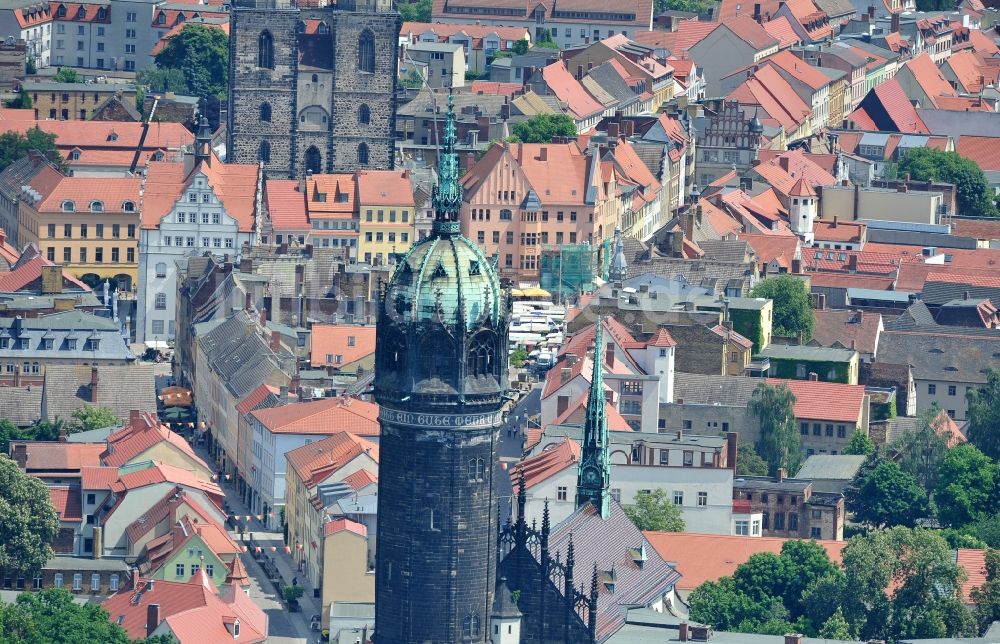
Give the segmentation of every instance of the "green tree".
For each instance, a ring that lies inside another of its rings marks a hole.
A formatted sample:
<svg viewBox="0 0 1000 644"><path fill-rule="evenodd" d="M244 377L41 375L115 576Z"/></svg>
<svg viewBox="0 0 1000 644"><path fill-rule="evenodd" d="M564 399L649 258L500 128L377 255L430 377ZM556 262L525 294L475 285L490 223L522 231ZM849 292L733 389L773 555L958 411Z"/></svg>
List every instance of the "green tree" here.
<svg viewBox="0 0 1000 644"><path fill-rule="evenodd" d="M708 581L698 586L689 596L689 612L691 620L710 625L719 630L732 630L748 620L757 618L763 611L764 607L739 590L732 577L723 577L717 581Z"/></svg>
<svg viewBox="0 0 1000 644"><path fill-rule="evenodd" d="M53 441L57 439L62 423L58 421L54 423L40 422L25 428L18 427L8 420L0 420L0 453L9 453L9 442L16 440L45 441Z"/></svg>
<svg viewBox="0 0 1000 644"><path fill-rule="evenodd" d="M223 30L199 24L188 24L177 35L170 39L160 52L155 56L156 66L160 69L170 69L179 70L183 75L187 93L193 96L204 97L225 97L228 92L229 37Z"/></svg>
<svg viewBox="0 0 1000 644"><path fill-rule="evenodd" d="M417 0L414 2L399 3L398 8L401 17L404 22L431 22L432 16L432 4L431 0Z"/></svg>
<svg viewBox="0 0 1000 644"><path fill-rule="evenodd" d="M991 548L985 554L985 564L986 582L982 585L972 589L969 596L976 606L974 613L981 634L995 621L1000 621L1000 551Z"/></svg>
<svg viewBox="0 0 1000 644"><path fill-rule="evenodd" d="M20 471L16 463L5 455L0 455L0 570L12 577L22 576L30 579L53 555L50 544L59 531L58 519L51 503L47 489L41 481Z"/></svg>
<svg viewBox="0 0 1000 644"><path fill-rule="evenodd" d="M1000 461L1000 370L991 368L987 372L987 381L983 386L973 388L966 394L968 405L968 418L967 437L970 442L995 461Z"/></svg>
<svg viewBox="0 0 1000 644"><path fill-rule="evenodd" d="M850 626L843 614L842 608L838 607L835 611L819 630L819 637L827 639L842 640L848 640L854 638Z"/></svg>
<svg viewBox="0 0 1000 644"><path fill-rule="evenodd" d="M801 335L803 342L811 339L815 324L815 315L809 304L809 300L804 281L791 276L783 275L766 279L750 291L750 296L773 300L773 330L776 335L797 337Z"/></svg>
<svg viewBox="0 0 1000 644"><path fill-rule="evenodd" d="M87 431L121 425L121 421L110 407L85 405L85 406L74 411L72 415L73 420L70 425L71 431Z"/></svg>
<svg viewBox="0 0 1000 644"><path fill-rule="evenodd" d="M712 4L706 0L654 0L654 7L656 12L659 13L670 10L688 12L701 14L706 13Z"/></svg>
<svg viewBox="0 0 1000 644"><path fill-rule="evenodd" d="M36 64L33 59L29 59L26 63L26 69L25 71L26 75L33 75L37 74L37 68Z"/></svg>
<svg viewBox="0 0 1000 644"><path fill-rule="evenodd" d="M576 129L574 121L568 116L564 114L540 114L523 121L516 123L513 127L510 139L512 142L533 143L552 143L553 136L576 137Z"/></svg>
<svg viewBox="0 0 1000 644"><path fill-rule="evenodd" d="M929 495L936 487L939 468L948 448L947 440L940 429L944 419L939 408L933 406L921 414L915 428L901 434L890 446L890 451L897 455L899 464L902 470L916 478Z"/></svg>
<svg viewBox="0 0 1000 644"><path fill-rule="evenodd" d="M871 469L863 469L847 491L846 497L848 510L854 513L855 521L872 525L877 527L902 525L911 526L919 519L929 515L928 496L913 476L903 471L897 463L884 460Z"/></svg>
<svg viewBox="0 0 1000 644"><path fill-rule="evenodd" d="M34 593L21 593L13 603L0 603L0 631L4 634L3 641L8 644L75 644L79 642L100 642L104 644L132 644L127 632L120 626L110 621L108 613L97 603L78 604L66 589L48 589ZM158 637L135 641L147 644L169 644L174 638L167 636Z"/></svg>
<svg viewBox="0 0 1000 644"><path fill-rule="evenodd" d="M989 547L995 549L1000 548L1000 515L995 515L978 522L965 525L959 530L965 534L984 543Z"/></svg>
<svg viewBox="0 0 1000 644"><path fill-rule="evenodd" d="M651 491L639 491L635 498L635 505L625 507L625 512L633 522L640 530L649 531L682 532L685 526L684 521L680 507L667 498L667 492L660 487Z"/></svg>
<svg viewBox="0 0 1000 644"><path fill-rule="evenodd" d="M533 47L548 49L559 49L558 45L552 37L551 32L547 29L543 29L540 38L534 43Z"/></svg>
<svg viewBox="0 0 1000 644"><path fill-rule="evenodd" d="M768 464L756 451L750 443L740 443L738 446L737 459L737 467L736 472L737 476L766 476L768 473Z"/></svg>
<svg viewBox="0 0 1000 644"><path fill-rule="evenodd" d="M52 78L52 82L61 83L82 83L83 81L74 69L66 67L60 67L56 74Z"/></svg>
<svg viewBox="0 0 1000 644"><path fill-rule="evenodd" d="M529 41L526 39L521 39L514 42L510 50L516 55L522 55L528 52L529 46Z"/></svg>
<svg viewBox="0 0 1000 644"><path fill-rule="evenodd" d="M941 464L935 497L940 522L947 526L955 527L982 520L994 514L998 509L997 489L998 477L998 465L972 444L964 443L948 451Z"/></svg>
<svg viewBox="0 0 1000 644"><path fill-rule="evenodd" d="M22 87L19 92L16 98L6 102L7 107L15 109L30 109L33 104L30 96L24 87Z"/></svg>
<svg viewBox="0 0 1000 644"><path fill-rule="evenodd" d="M136 77L136 84L148 87L150 91L157 92L171 92L182 93L188 90L183 72L179 69L173 68L169 68L159 69L154 67L150 67L137 72Z"/></svg>
<svg viewBox="0 0 1000 644"><path fill-rule="evenodd" d="M517 368L522 368L528 357L528 354L524 347L518 346L510 356L510 361L511 365Z"/></svg>
<svg viewBox="0 0 1000 644"><path fill-rule="evenodd" d="M870 438L868 434L859 430L855 430L852 435L850 442L843 452L844 454L869 456L874 452L876 447L874 441Z"/></svg>
<svg viewBox="0 0 1000 644"><path fill-rule="evenodd" d="M993 201L992 192L981 168L974 162L961 156L956 152L947 152L931 148L910 148L899 163L899 173L908 173L912 178L920 181L931 180L955 184L958 215L995 216L999 214Z"/></svg>
<svg viewBox="0 0 1000 644"><path fill-rule="evenodd" d="M55 135L45 132L36 126L31 128L23 135L13 131L8 131L0 134L0 171L4 170L12 163L24 157L32 150L37 150L46 156L49 160L57 165L62 165L62 158L55 146Z"/></svg>
<svg viewBox="0 0 1000 644"><path fill-rule="evenodd" d="M786 606L795 619L804 614L802 599L807 590L823 579L836 577L840 571L838 567L830 558L826 550L813 540L797 540L793 539L785 542L782 546L780 558L785 562L786 571L789 576L782 597Z"/></svg>
<svg viewBox="0 0 1000 644"><path fill-rule="evenodd" d="M408 89L418 89L423 86L424 78L417 70L413 69L409 73L402 81L404 86Z"/></svg>
<svg viewBox="0 0 1000 644"><path fill-rule="evenodd" d="M767 462L769 475L775 476L779 468L783 468L788 476L794 476L801 464L802 458L799 435L795 422L794 409L795 397L785 385L772 386L762 382L756 388L748 404L748 409L758 422L761 429L756 447L757 453Z"/></svg>

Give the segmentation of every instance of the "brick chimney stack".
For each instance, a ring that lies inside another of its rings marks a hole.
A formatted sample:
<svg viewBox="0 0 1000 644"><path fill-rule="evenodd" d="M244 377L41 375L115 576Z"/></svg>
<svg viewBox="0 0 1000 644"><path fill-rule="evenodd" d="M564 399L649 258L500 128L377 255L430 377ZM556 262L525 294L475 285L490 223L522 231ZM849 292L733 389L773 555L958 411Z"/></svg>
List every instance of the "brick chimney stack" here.
<svg viewBox="0 0 1000 644"><path fill-rule="evenodd" d="M92 365L91 370L90 393L91 399L90 403L97 404L98 402L98 393L99 377L98 368L96 365Z"/></svg>

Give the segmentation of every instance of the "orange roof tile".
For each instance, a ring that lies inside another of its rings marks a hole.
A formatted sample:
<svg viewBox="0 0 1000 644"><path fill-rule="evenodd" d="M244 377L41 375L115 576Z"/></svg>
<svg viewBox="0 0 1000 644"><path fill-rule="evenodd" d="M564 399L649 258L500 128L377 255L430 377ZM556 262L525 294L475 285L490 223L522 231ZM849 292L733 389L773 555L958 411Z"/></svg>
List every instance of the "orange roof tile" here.
<svg viewBox="0 0 1000 644"><path fill-rule="evenodd" d="M788 192L789 196L799 196L812 197L816 196L816 192L811 185L801 178L798 179L798 180Z"/></svg>
<svg viewBox="0 0 1000 644"><path fill-rule="evenodd" d="M386 170L360 170L356 173L359 207L372 206L399 206L414 207L413 188L408 171Z"/></svg>
<svg viewBox="0 0 1000 644"><path fill-rule="evenodd" d="M365 525L346 518L343 518L327 522L324 526L324 536L329 536L345 531L353 533L363 537L367 537L368 533Z"/></svg>
<svg viewBox="0 0 1000 644"><path fill-rule="evenodd" d="M287 452L285 456L292 469L307 488L312 488L362 454L366 454L377 462L379 457L378 445L348 432L340 432L317 442L311 443Z"/></svg>
<svg viewBox="0 0 1000 644"><path fill-rule="evenodd" d="M120 467L140 457L153 447L162 443L169 443L176 452L182 454L208 472L212 469L196 454L188 442L181 436L171 431L164 425L160 424L154 413L133 411L128 424L108 436L106 450L102 456L105 466Z"/></svg>
<svg viewBox="0 0 1000 644"><path fill-rule="evenodd" d="M270 394L277 394L281 391L277 388L267 384L263 384L254 390L236 405L236 410L241 416L247 414L259 404Z"/></svg>
<svg viewBox="0 0 1000 644"><path fill-rule="evenodd" d="M520 462L509 470L512 483L516 486L523 473L525 488L529 489L543 482L553 475L575 465L579 462L581 452L579 444L575 441L568 438L559 443L548 445L543 451Z"/></svg>
<svg viewBox="0 0 1000 644"><path fill-rule="evenodd" d="M788 236L753 234L744 233L739 235L739 239L745 241L750 245L758 259L758 263L762 267L775 261L781 267L790 270L799 248L799 238L795 236Z"/></svg>
<svg viewBox="0 0 1000 644"><path fill-rule="evenodd" d="M151 466L140 470L130 472L120 476L119 480L112 484L112 491L119 495L130 490L165 482L174 483L203 491L215 500L221 505L222 491L216 483L199 480L194 473L165 463L155 463Z"/></svg>
<svg viewBox="0 0 1000 644"><path fill-rule="evenodd" d="M177 486L169 491L126 527L126 535L130 544L134 544L143 536L158 526L161 522L165 522L169 525L176 523L179 509L187 508L202 521L208 523L214 520L193 497L189 496L183 487Z"/></svg>
<svg viewBox="0 0 1000 644"><path fill-rule="evenodd" d="M719 26L719 23L693 19L678 21L676 31L636 31L634 38L637 43L650 47L666 49L673 55L678 56L700 42Z"/></svg>
<svg viewBox="0 0 1000 644"><path fill-rule="evenodd" d="M806 120L811 112L811 108L796 94L788 82L775 69L768 65L757 70L745 81L730 93L727 99L737 101L744 106L759 106L766 115L761 121L768 121L783 128L788 133L792 133Z"/></svg>
<svg viewBox="0 0 1000 644"><path fill-rule="evenodd" d="M355 213L357 195L355 177L351 174L320 174L306 180L306 207L311 218L332 219L353 219Z"/></svg>
<svg viewBox="0 0 1000 644"><path fill-rule="evenodd" d="M81 488L85 490L111 490L112 484L118 480L118 468L99 466L86 466L81 468Z"/></svg>
<svg viewBox="0 0 1000 644"><path fill-rule="evenodd" d="M240 232L250 232L255 225L257 185L259 176L259 166L251 164L232 164L222 163L213 151L210 162L201 164L185 176L183 163L153 162L149 164L143 202L142 228L157 229L161 221L182 199L184 191L194 180L195 175L203 173L208 184L222 203L226 214L236 220Z"/></svg>
<svg viewBox="0 0 1000 644"><path fill-rule="evenodd" d="M744 563L754 554L765 552L780 554L781 548L787 539L775 537L751 537L692 533L644 532L645 537L656 551L666 560L670 561L682 575L677 584L678 589L690 591L707 581L716 581L722 577L732 575L738 566ZM834 562L838 564L842 562L842 551L848 541L817 540Z"/></svg>
<svg viewBox="0 0 1000 644"><path fill-rule="evenodd" d="M978 588L987 582L985 563L985 551L980 549L959 548L956 552L956 561L957 565L964 569L967 575L967 579L962 584L961 592L964 603L971 603L971 592L974 588Z"/></svg>
<svg viewBox="0 0 1000 644"><path fill-rule="evenodd" d="M542 69L542 77L549 90L561 101L565 102L576 119L586 119L602 113L604 109L569 72L566 68L564 61L558 61L547 66Z"/></svg>
<svg viewBox="0 0 1000 644"><path fill-rule="evenodd" d="M797 419L825 420L857 423L864 403L865 386L820 381L790 380L767 378L768 385L783 385L790 389L796 399L794 410Z"/></svg>
<svg viewBox="0 0 1000 644"><path fill-rule="evenodd" d="M833 310L825 309L815 311L815 324L813 339L823 346L831 346L837 342L846 347L850 347L854 343L858 352L875 354L879 327L881 320L881 315L876 313L846 310Z"/></svg>
<svg viewBox="0 0 1000 644"><path fill-rule="evenodd" d="M936 107L937 105L937 98L941 96L956 96L955 91L944 77L929 55L925 52L904 63L902 67L910 72L923 91L929 98Z"/></svg>
<svg viewBox="0 0 1000 644"><path fill-rule="evenodd" d="M976 163L982 170L995 172L1000 171L1000 137L972 136L965 135L960 137L956 145L956 150L958 154Z"/></svg>
<svg viewBox="0 0 1000 644"><path fill-rule="evenodd" d="M93 202L100 202L104 213L124 214L124 203L129 202L133 208L132 215L138 210L140 182L139 177L87 177L70 176L62 178L47 192L41 192L42 201L34 206L38 212L57 213L64 212L63 206L64 202L72 202L77 213L91 212Z"/></svg>
<svg viewBox="0 0 1000 644"><path fill-rule="evenodd" d="M11 441L11 452L14 452L14 445L26 445L26 460L22 468L29 471L41 472L56 471L79 471L86 466L100 466L100 455L103 450L103 444L87 443L26 441Z"/></svg>
<svg viewBox="0 0 1000 644"><path fill-rule="evenodd" d="M822 220L816 220L814 223L814 234L817 241L845 242L860 243L865 237L867 225L863 223L851 222L834 222Z"/></svg>
<svg viewBox="0 0 1000 644"><path fill-rule="evenodd" d="M754 170L778 192L790 195L792 190L802 181L812 187L833 185L838 182L836 178L816 163L804 155L801 150L791 150L769 161L760 163L754 166ZM787 170L783 164L783 159L787 159Z"/></svg>
<svg viewBox="0 0 1000 644"><path fill-rule="evenodd" d="M73 486L58 485L60 486L49 486L48 491L50 499L60 521L80 521L82 518L82 510L81 493L80 488Z"/></svg>
<svg viewBox="0 0 1000 644"><path fill-rule="evenodd" d="M314 324L312 328L310 360L313 367L348 365L368 356L374 354L376 346L376 330L374 326L367 326L340 324Z"/></svg>
<svg viewBox="0 0 1000 644"><path fill-rule="evenodd" d="M377 474L365 469L361 469L348 476L343 479L343 482L349 485L356 491L360 490L367 486L378 482L378 478Z"/></svg>
<svg viewBox="0 0 1000 644"><path fill-rule="evenodd" d="M763 23L762 28L773 38L778 41L780 49L792 46L798 43L801 39L794 30L790 22L786 16L782 16Z"/></svg>
<svg viewBox="0 0 1000 644"><path fill-rule="evenodd" d="M507 83L492 81L473 81L470 87L470 91L474 94L491 95L504 95L512 97L525 89L520 83Z"/></svg>
<svg viewBox="0 0 1000 644"><path fill-rule="evenodd" d="M530 39L530 32L524 27L505 26L464 23L457 24L414 22L404 22L399 35L408 38L414 42L427 33L433 33L437 38L438 42L448 42L450 37L463 35L469 37L473 42L473 47L477 49L483 48L483 40L489 36L494 35L499 36L501 50L509 50L508 42L526 39Z"/></svg>
<svg viewBox="0 0 1000 644"><path fill-rule="evenodd" d="M305 195L299 191L299 182L295 180L280 180L274 179L266 181L265 188L265 201L268 214L272 225L276 232L288 230L296 231L311 228L306 207Z"/></svg>
<svg viewBox="0 0 1000 644"><path fill-rule="evenodd" d="M379 434L378 405L357 399L338 397L289 404L273 408L258 410L250 413L269 431L279 433L332 434L343 432L350 432L359 436L375 436Z"/></svg>
<svg viewBox="0 0 1000 644"><path fill-rule="evenodd" d="M11 130L24 134L27 130L37 126L42 130L56 136L56 146L61 150L68 150L77 147L83 149L114 149L134 152L142 138L144 123L117 121L62 121L45 119L36 121L20 120L5 121L0 128L5 131ZM142 150L175 149L194 143L194 136L182 123L166 122L156 122L149 124Z"/></svg>

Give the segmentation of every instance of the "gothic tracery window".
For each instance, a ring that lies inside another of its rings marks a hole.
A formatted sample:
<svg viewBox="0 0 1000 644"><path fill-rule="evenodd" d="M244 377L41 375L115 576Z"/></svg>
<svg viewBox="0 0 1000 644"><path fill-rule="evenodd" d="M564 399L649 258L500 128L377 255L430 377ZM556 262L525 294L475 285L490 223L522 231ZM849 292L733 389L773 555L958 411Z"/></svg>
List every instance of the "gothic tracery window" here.
<svg viewBox="0 0 1000 644"><path fill-rule="evenodd" d="M264 163L270 163L271 151L270 143L267 141L263 141L260 143L259 154L259 160Z"/></svg>
<svg viewBox="0 0 1000 644"><path fill-rule="evenodd" d="M272 109L269 103L265 102L260 105L260 121L265 122L271 122L272 116Z"/></svg>
<svg viewBox="0 0 1000 644"><path fill-rule="evenodd" d="M273 38L269 31L265 30L260 34L258 42L258 62L257 66L261 68L274 69L274 47Z"/></svg>
<svg viewBox="0 0 1000 644"><path fill-rule="evenodd" d="M359 38L358 57L358 69L363 72L370 73L375 73L375 39L374 35L370 30L366 29Z"/></svg>
<svg viewBox="0 0 1000 644"><path fill-rule="evenodd" d="M362 166L368 165L369 161L369 152L368 147L366 143L361 143L358 148L358 164Z"/></svg>

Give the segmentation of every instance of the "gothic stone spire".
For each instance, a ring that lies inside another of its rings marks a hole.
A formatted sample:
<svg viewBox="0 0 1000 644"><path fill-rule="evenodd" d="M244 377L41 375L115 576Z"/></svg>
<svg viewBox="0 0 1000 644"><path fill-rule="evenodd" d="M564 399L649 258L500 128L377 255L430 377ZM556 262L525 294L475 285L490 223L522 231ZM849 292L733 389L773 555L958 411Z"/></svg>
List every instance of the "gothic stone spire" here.
<svg viewBox="0 0 1000 644"><path fill-rule="evenodd" d="M593 356L593 371L587 409L578 475L576 504L578 508L590 501L600 513L602 518L607 518L610 510L610 465L609 461L605 395L603 388L603 361L604 345L602 339L603 318L599 317L595 326L595 340Z"/></svg>
<svg viewBox="0 0 1000 644"><path fill-rule="evenodd" d="M456 133L453 94L448 94L448 110L444 130L444 139L438 155L438 185L433 189L432 200L435 211L435 219L434 232L439 233L459 233L459 215L463 197L463 189L459 179L459 165L458 156L455 150L456 140Z"/></svg>

